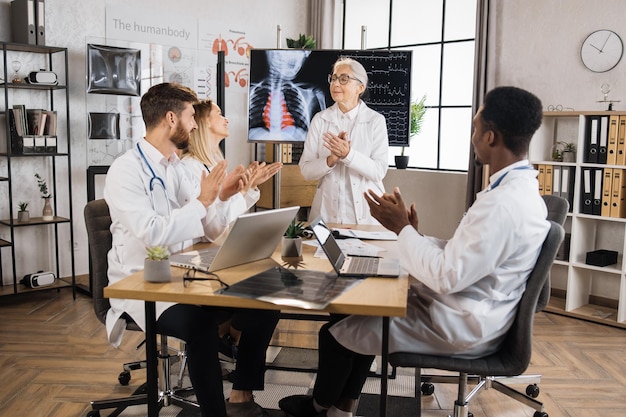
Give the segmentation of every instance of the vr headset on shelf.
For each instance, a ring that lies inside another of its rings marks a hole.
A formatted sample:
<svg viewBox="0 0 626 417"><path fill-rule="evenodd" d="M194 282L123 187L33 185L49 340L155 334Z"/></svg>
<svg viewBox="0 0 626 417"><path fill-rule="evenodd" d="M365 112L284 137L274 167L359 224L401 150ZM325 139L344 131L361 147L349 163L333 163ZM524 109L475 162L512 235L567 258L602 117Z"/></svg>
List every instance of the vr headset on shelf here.
<svg viewBox="0 0 626 417"><path fill-rule="evenodd" d="M38 71L31 71L26 79L27 82L31 84L54 85L58 85L57 77L56 73L51 71L42 70Z"/></svg>
<svg viewBox="0 0 626 417"><path fill-rule="evenodd" d="M38 272L30 274L25 275L20 282L22 284L30 288L35 288L49 286L54 284L56 278L54 273L50 272L38 271Z"/></svg>

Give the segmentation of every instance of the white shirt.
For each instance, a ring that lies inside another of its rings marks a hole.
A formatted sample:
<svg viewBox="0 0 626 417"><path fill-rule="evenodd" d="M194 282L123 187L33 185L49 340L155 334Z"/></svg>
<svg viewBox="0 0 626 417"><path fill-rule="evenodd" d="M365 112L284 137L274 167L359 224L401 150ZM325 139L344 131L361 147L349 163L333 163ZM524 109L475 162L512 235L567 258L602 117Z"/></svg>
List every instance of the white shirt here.
<svg viewBox="0 0 626 417"><path fill-rule="evenodd" d="M216 210L222 223L229 224L233 221L240 215L248 211L260 199L260 192L258 188L251 189L244 195L239 192L234 195L226 201L222 201L218 198L216 201ZM199 184L202 177L203 173L210 171L213 167L206 167L202 162L195 158L187 155L181 159L182 163L186 166L192 175L194 181Z"/></svg>
<svg viewBox="0 0 626 417"><path fill-rule="evenodd" d="M536 261L538 254L549 229L546 206L538 192L537 171L533 169L513 169L529 165L527 160L506 167L490 177L492 183L505 174L497 187L480 192L475 202L461 221L452 238L448 241L422 236L411 226L405 227L398 236L401 264L415 280L408 295L407 317L390 319L390 353L398 351L476 357L495 351L513 321L518 303L525 289L526 280ZM354 351L366 354L380 354L381 318L350 316L331 328L331 332L341 344Z"/></svg>
<svg viewBox="0 0 626 417"><path fill-rule="evenodd" d="M103 194L111 212L113 244L108 256L108 275L110 285L131 274L143 269L146 255L145 247L166 244L171 252L179 251L193 243L193 239L203 237L214 239L220 236L228 225L218 220L215 204L207 208L196 198L199 194L199 185L174 153L167 159L145 139L138 143L146 159L142 158L137 145L115 160L107 172ZM144 301L137 300L110 299L111 307L107 314L106 324L109 341L118 347L123 334L124 322L120 317L126 311L141 328L145 329ZM157 303L157 317L172 304L168 303ZM165 188L156 178L162 178ZM150 171L152 167L155 177Z"/></svg>
<svg viewBox="0 0 626 417"><path fill-rule="evenodd" d="M384 192L383 180L388 168L388 138L385 118L361 102L357 108L356 116L349 115L342 121L339 117L342 113L336 104L316 114L311 122L299 164L303 177L307 180L319 180L318 186L309 215L309 221L320 215L327 223L365 224L379 224L371 215L363 194L370 188L380 195ZM345 130L345 124L352 124L352 128L348 130L348 139L351 143L349 154L332 167L328 167L326 160L331 152L324 147L323 134L330 131L336 135Z"/></svg>

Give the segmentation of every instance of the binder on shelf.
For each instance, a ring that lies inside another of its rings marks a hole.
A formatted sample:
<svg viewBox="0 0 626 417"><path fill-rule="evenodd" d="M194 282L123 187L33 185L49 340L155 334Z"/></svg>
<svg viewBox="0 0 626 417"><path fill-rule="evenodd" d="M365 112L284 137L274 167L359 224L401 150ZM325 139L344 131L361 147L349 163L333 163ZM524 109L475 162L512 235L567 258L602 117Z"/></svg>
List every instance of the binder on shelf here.
<svg viewBox="0 0 626 417"><path fill-rule="evenodd" d="M553 165L547 164L545 166L544 193L544 195L551 195L552 193L553 177Z"/></svg>
<svg viewBox="0 0 626 417"><path fill-rule="evenodd" d="M36 45L45 45L45 35L46 31L45 26L45 5L44 0L35 0L35 11L36 33Z"/></svg>
<svg viewBox="0 0 626 417"><path fill-rule="evenodd" d="M598 143L599 141L598 150L598 163L603 164L607 164L607 145L609 122L609 116L600 116L599 136Z"/></svg>
<svg viewBox="0 0 626 417"><path fill-rule="evenodd" d="M552 194L557 196L561 196L561 177L562 167L560 166L553 166L552 179L553 177L552 186Z"/></svg>
<svg viewBox="0 0 626 417"><path fill-rule="evenodd" d="M57 153L57 137L55 136L45 136L45 152L48 153Z"/></svg>
<svg viewBox="0 0 626 417"><path fill-rule="evenodd" d="M592 188L593 195L593 199L592 214L595 215L601 215L601 211L602 205L601 206L602 195L602 191L603 169L593 169L593 180L594 182Z"/></svg>
<svg viewBox="0 0 626 417"><path fill-rule="evenodd" d="M586 135L586 145L584 162L591 163L598 163L598 142L599 116L588 116L589 123L587 124Z"/></svg>
<svg viewBox="0 0 626 417"><path fill-rule="evenodd" d="M575 166L563 166L561 174L561 196L567 199L569 203L569 211L572 212L573 210L574 183L575 175Z"/></svg>
<svg viewBox="0 0 626 417"><path fill-rule="evenodd" d="M17 43L32 44L32 45L36 44L36 32L35 9L34 0L13 0L11 3L11 20L12 40Z"/></svg>
<svg viewBox="0 0 626 417"><path fill-rule="evenodd" d="M23 143L23 153L25 154L29 154L36 153L35 138L35 137L31 135L27 135L22 137Z"/></svg>
<svg viewBox="0 0 626 417"><path fill-rule="evenodd" d="M18 155L23 153L23 140L22 136L18 132L16 122L16 117L13 109L11 109L7 112L8 118L10 134L10 146L7 146L7 151L9 151L13 154L17 154Z"/></svg>
<svg viewBox="0 0 626 417"><path fill-rule="evenodd" d="M45 153L46 151L46 141L45 136L34 136L35 149L35 153Z"/></svg>
<svg viewBox="0 0 626 417"><path fill-rule="evenodd" d="M581 211L584 214L592 214L592 202L593 198L592 181L592 168L582 168L582 178Z"/></svg>
<svg viewBox="0 0 626 417"><path fill-rule="evenodd" d="M611 188L611 207L610 216L613 217L622 218L626 217L626 204L625 200L626 196L626 190L625 171L622 169L613 169L613 178Z"/></svg>
<svg viewBox="0 0 626 417"><path fill-rule="evenodd" d="M625 142L626 136L626 116L619 116L618 122L617 133L617 148L616 165L626 165L626 146Z"/></svg>
<svg viewBox="0 0 626 417"><path fill-rule="evenodd" d="M619 116L611 116L609 120L609 128L607 142L607 165L615 165L617 158L617 141L619 120Z"/></svg>
<svg viewBox="0 0 626 417"><path fill-rule="evenodd" d="M612 190L613 172L613 168L604 168L603 173L602 191L601 212L601 216L609 217L611 214L611 201L612 195L611 188Z"/></svg>
<svg viewBox="0 0 626 417"><path fill-rule="evenodd" d="M545 181L545 164L538 164L537 169L539 173L538 176L539 189L539 193L540 195L544 195L545 191L544 187Z"/></svg>

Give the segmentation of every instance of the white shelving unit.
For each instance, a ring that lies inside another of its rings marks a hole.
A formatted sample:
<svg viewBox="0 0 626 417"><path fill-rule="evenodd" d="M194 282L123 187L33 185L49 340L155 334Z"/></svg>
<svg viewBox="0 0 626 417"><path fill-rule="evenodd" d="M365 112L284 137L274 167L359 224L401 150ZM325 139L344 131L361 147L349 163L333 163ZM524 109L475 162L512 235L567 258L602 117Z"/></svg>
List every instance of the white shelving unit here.
<svg viewBox="0 0 626 417"><path fill-rule="evenodd" d="M568 260L555 260L552 270L552 295L548 311L598 322L618 327L626 328L626 266L624 262L624 254L626 250L626 219L582 213L582 169L587 168L605 168L626 169L626 165L612 165L584 162L586 149L586 132L590 116L626 116L626 112L612 111L584 111L580 112L545 112L542 126L531 141L530 160L535 165L544 164L575 167L575 177L573 191L573 205L565 224L566 233L571 235L569 255ZM555 162L551 160L552 148L556 141L573 142L577 143L577 152L576 161L572 163ZM616 264L604 267L589 265L585 263L587 252L606 248L618 252L618 260Z"/></svg>

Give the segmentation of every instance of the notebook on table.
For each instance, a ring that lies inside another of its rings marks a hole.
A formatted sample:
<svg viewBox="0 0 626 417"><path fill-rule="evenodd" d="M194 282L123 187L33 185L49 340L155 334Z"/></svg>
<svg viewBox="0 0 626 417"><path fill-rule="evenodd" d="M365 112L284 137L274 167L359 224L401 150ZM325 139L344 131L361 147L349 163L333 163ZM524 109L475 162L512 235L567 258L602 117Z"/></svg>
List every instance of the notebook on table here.
<svg viewBox="0 0 626 417"><path fill-rule="evenodd" d="M248 213L241 215L236 219L224 241L220 246L215 246L202 250L197 250L177 253L170 256L170 264L176 266L208 272L252 262L270 257L278 245L286 229L299 210L298 206Z"/></svg>
<svg viewBox="0 0 626 417"><path fill-rule="evenodd" d="M331 230L319 216L311 224L311 228L321 247L331 263L338 276L357 277L398 277L400 273L400 264L399 259L345 255L335 239Z"/></svg>

